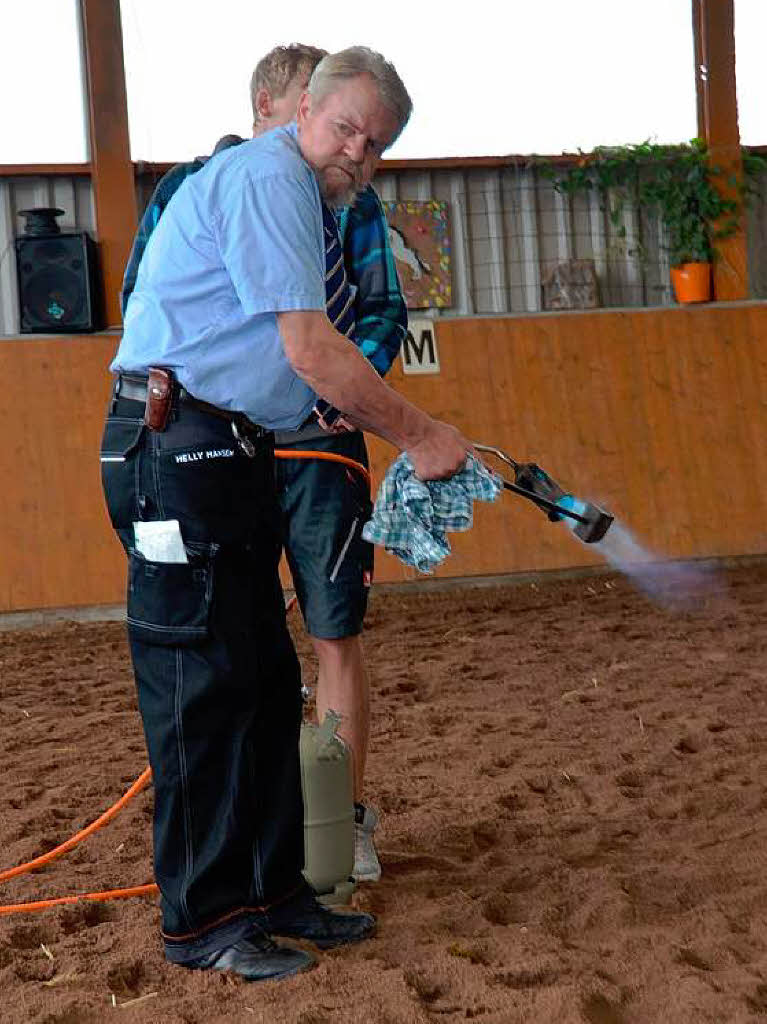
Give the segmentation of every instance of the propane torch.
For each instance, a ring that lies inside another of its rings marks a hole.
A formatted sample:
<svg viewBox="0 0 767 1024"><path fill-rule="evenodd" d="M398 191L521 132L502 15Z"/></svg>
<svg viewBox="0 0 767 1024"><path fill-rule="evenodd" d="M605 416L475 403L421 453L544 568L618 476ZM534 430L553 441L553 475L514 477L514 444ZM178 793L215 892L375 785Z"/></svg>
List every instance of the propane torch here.
<svg viewBox="0 0 767 1024"><path fill-rule="evenodd" d="M591 544L601 541L614 521L614 517L594 503L583 501L568 493L536 463L518 463L505 452L496 447L474 443L474 449L493 455L508 465L514 471L514 482L500 478L505 489L529 499L546 513L550 521L556 522L566 518L574 521L576 525L572 528L575 535L585 543Z"/></svg>

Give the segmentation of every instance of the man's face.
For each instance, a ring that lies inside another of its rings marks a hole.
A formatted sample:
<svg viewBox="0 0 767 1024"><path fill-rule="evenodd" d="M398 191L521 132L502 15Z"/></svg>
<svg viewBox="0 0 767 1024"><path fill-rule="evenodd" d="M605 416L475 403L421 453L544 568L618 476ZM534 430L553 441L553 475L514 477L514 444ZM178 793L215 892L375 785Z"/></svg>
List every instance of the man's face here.
<svg viewBox="0 0 767 1024"><path fill-rule="evenodd" d="M348 205L357 193L371 181L384 150L392 140L399 126L395 115L381 103L375 81L365 73L342 82L319 103L305 92L299 102L297 116L300 146L303 156L316 172L321 194L334 207Z"/></svg>

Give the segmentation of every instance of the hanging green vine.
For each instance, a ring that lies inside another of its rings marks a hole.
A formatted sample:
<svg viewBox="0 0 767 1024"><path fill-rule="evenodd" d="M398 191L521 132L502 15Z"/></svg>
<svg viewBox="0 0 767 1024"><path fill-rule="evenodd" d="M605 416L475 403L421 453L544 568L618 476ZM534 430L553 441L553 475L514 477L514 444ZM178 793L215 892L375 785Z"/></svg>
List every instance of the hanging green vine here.
<svg viewBox="0 0 767 1024"><path fill-rule="evenodd" d="M576 165L564 170L544 160L539 166L558 192L571 197L596 190L618 238L626 239L625 208L635 204L648 211L657 213L666 231L666 245L672 266L690 262L711 262L716 256L716 242L732 236L738 228L740 214L753 191L755 176L767 169L767 160L743 150L744 181L738 183L732 174L726 179L722 167L711 163L705 143L698 138L681 145L661 145L648 141L616 147L599 147L588 153L581 153ZM641 259L646 255L639 246L631 253ZM729 195L722 191L722 185L727 185Z"/></svg>

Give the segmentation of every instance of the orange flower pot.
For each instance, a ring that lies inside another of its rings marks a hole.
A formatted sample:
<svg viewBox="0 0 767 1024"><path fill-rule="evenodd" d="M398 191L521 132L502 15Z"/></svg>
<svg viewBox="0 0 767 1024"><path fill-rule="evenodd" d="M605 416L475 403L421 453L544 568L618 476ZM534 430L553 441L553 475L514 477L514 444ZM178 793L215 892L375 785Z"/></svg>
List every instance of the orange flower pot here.
<svg viewBox="0 0 767 1024"><path fill-rule="evenodd" d="M711 299L711 263L688 263L670 268L671 280L676 299L680 303L705 302Z"/></svg>

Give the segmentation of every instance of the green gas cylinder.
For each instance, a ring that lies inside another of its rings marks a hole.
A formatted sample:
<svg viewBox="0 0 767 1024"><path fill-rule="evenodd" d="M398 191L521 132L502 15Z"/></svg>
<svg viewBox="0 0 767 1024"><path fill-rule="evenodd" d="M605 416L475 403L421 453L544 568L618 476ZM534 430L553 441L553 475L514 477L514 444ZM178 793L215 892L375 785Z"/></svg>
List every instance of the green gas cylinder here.
<svg viewBox="0 0 767 1024"><path fill-rule="evenodd" d="M321 726L306 722L301 726L300 746L304 817L305 876L325 904L347 903L355 887L350 878L354 864L354 813L352 768L349 748L336 733L342 717L333 711L328 711Z"/></svg>

